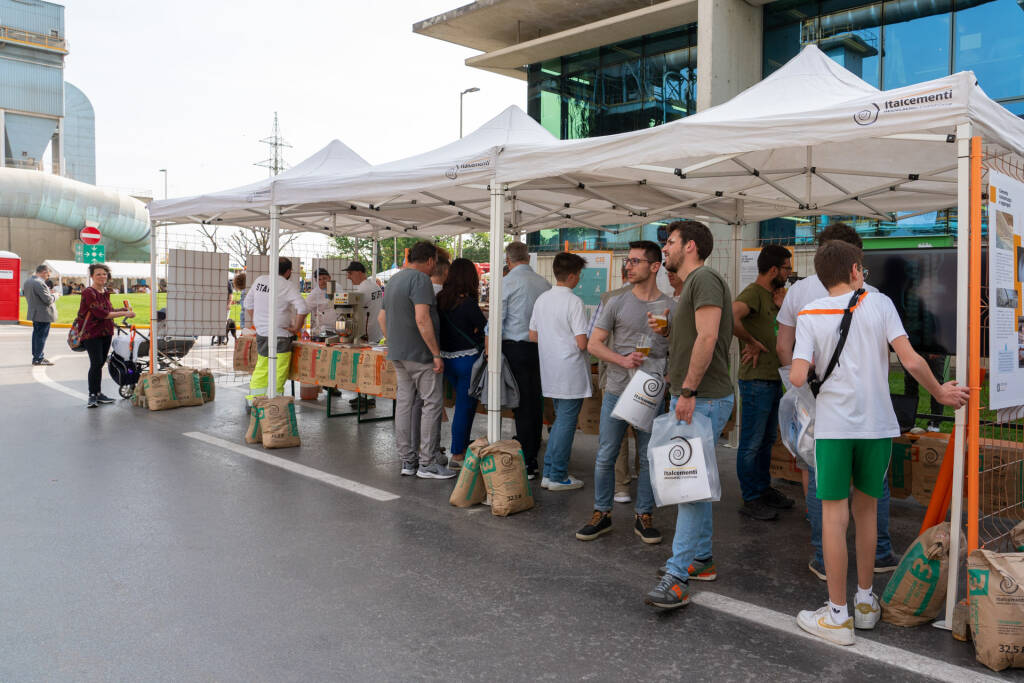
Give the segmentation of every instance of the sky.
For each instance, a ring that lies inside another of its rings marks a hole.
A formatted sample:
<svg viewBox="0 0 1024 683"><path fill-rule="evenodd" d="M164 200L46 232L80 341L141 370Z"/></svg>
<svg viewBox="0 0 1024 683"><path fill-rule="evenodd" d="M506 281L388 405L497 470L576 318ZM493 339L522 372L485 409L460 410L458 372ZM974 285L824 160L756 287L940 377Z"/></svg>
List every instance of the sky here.
<svg viewBox="0 0 1024 683"><path fill-rule="evenodd" d="M269 157L269 147L258 141L270 135L276 110L282 137L293 146L283 156L293 166L337 137L373 165L440 147L458 137L459 91L478 86L481 91L464 95L464 129L466 134L512 104L525 108L526 82L467 67L463 61L478 52L411 32L413 23L465 4L465 0L312 0L225 2L214 0L65 0L65 27L69 48L64 77L89 96L96 114L97 185L164 194L164 167L170 197L227 189L266 177L268 170L252 165Z"/></svg>

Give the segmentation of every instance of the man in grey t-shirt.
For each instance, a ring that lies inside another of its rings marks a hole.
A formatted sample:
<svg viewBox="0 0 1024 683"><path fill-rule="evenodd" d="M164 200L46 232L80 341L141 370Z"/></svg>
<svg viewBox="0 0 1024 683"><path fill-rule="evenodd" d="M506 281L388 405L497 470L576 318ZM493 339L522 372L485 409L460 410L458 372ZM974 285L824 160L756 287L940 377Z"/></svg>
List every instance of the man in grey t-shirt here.
<svg viewBox="0 0 1024 683"><path fill-rule="evenodd" d="M436 248L430 242L418 242L409 251L406 265L388 283L378 321L387 338L389 359L396 369L397 383L395 422L395 438L396 448L402 460L402 475L415 475L421 478L446 479L454 477L455 473L437 461L443 399L442 382L443 365L439 347L439 320L430 275L436 263ZM419 424L419 445L415 444L417 412Z"/></svg>
<svg viewBox="0 0 1024 683"><path fill-rule="evenodd" d="M638 368L658 378L664 377L667 365L668 342L664 337L652 334L648 324L648 313L659 315L672 308L673 301L658 290L656 275L661 266L661 248L651 241L631 242L627 259L628 279L632 288L609 299L601 311L588 344L589 352L607 364L599 430L599 447L595 464L595 504L591 520L575 534L579 540L592 540L611 530L611 518L615 481L615 464L628 423L610 414ZM636 510L634 532L647 544L659 543L662 535L651 525L654 500L647 468L647 448L651 433L633 428L637 436L638 464ZM650 350L647 355L637 351L645 337Z"/></svg>

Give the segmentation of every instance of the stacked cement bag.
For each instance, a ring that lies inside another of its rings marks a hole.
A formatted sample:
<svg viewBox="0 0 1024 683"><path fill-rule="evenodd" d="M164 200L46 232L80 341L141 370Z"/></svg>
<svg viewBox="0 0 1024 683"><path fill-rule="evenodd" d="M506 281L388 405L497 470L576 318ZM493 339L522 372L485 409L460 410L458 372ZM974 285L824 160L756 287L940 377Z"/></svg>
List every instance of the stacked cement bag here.
<svg viewBox="0 0 1024 683"><path fill-rule="evenodd" d="M260 397L255 399L250 411L250 421L245 436L246 443L262 443L267 449L293 447L301 445L293 399L289 397L278 397L272 398Z"/></svg>
<svg viewBox="0 0 1024 683"><path fill-rule="evenodd" d="M233 354L233 370L237 372L246 373L252 373L255 368L258 356L257 351L257 339L255 334L248 334L244 330L236 339Z"/></svg>
<svg viewBox="0 0 1024 683"><path fill-rule="evenodd" d="M466 451L461 470L454 489L449 500L451 505L462 508L467 508L483 502L487 494L484 482L480 472L480 452L489 444L485 438L475 440L469 445Z"/></svg>
<svg viewBox="0 0 1024 683"><path fill-rule="evenodd" d="M185 406L199 406L214 399L215 392L213 373L207 370L201 371L185 368L177 368L169 372L160 372L144 375L136 385L131 401L132 405L155 411L167 410Z"/></svg>
<svg viewBox="0 0 1024 683"><path fill-rule="evenodd" d="M514 440L502 440L489 445L486 439L481 438L471 443L467 450L459 477L449 500L450 504L457 507L469 507L483 501L485 496L489 498L492 514L496 516L506 516L532 508L534 501L529 487L523 454L519 442Z"/></svg>
<svg viewBox="0 0 1024 683"><path fill-rule="evenodd" d="M1023 522L1011 531L1011 543L1019 552L1001 553L981 549L970 552L967 563L969 612L970 627L978 661L996 671L1024 666L1024 567L1024 526Z"/></svg>

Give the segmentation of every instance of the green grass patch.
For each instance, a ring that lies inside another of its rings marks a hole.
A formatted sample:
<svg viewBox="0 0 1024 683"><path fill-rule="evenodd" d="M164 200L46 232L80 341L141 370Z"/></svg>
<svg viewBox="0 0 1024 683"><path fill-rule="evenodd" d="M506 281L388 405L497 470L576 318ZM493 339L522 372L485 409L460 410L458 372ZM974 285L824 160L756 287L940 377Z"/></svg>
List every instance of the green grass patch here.
<svg viewBox="0 0 1024 683"><path fill-rule="evenodd" d="M133 320L134 324L141 325L149 325L151 320L150 294L111 294L111 304L116 308L123 307L123 300L127 299L137 315ZM81 296L72 294L60 297L57 301L57 324L71 324L77 315L81 301ZM21 296L19 317L23 320L27 319L27 304L25 298ZM166 304L166 293L158 293L158 307L163 308Z"/></svg>

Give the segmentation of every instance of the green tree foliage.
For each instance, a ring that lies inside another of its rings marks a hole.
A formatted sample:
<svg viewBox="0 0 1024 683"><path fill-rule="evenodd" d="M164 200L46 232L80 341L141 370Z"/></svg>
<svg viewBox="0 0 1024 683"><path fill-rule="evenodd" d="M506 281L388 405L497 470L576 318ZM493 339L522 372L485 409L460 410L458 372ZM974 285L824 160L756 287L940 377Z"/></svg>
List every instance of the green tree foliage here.
<svg viewBox="0 0 1024 683"><path fill-rule="evenodd" d="M400 267L404 258L405 250L412 247L419 239L410 237L400 237L396 238L382 238L379 243L378 254L378 271L388 270L395 263ZM336 256L360 261L369 268L373 248L372 239L371 238L334 237ZM463 257L475 262L488 262L490 258L490 239L488 233L478 233L462 235L462 249ZM446 249L453 260L458 254L458 236L443 236L432 240L440 247ZM395 245L397 241L398 259L395 259ZM506 237L506 243L512 240Z"/></svg>

